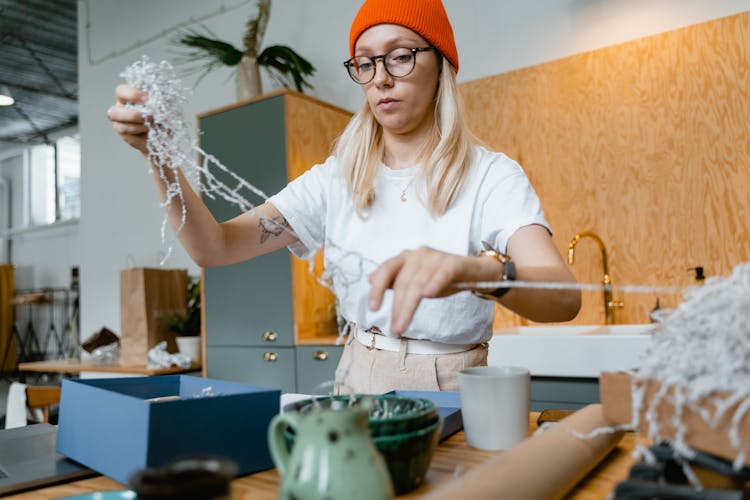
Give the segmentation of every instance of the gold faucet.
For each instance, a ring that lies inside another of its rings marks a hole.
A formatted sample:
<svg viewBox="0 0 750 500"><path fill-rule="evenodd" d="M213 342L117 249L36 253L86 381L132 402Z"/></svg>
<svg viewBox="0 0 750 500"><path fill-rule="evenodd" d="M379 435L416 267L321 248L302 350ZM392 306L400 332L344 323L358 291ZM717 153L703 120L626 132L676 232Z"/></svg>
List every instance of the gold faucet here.
<svg viewBox="0 0 750 500"><path fill-rule="evenodd" d="M601 252L603 271L602 283L604 286L603 296L604 300L605 324L614 324L614 309L621 309L624 305L623 301L612 299L612 286L609 271L607 254L605 246L602 240L596 233L589 231L585 231L574 235L569 244L568 255L568 264L573 266L574 262L575 247L583 238L588 237L594 239L597 243Z"/></svg>

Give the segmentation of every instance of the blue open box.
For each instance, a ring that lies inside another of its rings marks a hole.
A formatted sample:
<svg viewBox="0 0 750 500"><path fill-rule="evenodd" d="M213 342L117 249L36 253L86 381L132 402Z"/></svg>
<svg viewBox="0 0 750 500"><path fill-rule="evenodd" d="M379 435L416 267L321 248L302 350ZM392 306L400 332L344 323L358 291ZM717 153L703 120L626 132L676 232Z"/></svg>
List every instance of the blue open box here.
<svg viewBox="0 0 750 500"><path fill-rule="evenodd" d="M439 408L439 415L443 421L439 441L443 441L463 428L463 424L461 410L460 393L448 391L423 391L401 390L390 391L394 394L409 397L422 398L430 400L437 404Z"/></svg>
<svg viewBox="0 0 750 500"><path fill-rule="evenodd" d="M105 475L125 484L136 471L145 467L161 466L180 458L191 456L219 456L228 458L237 463L240 475L273 467L267 444L267 431L270 421L279 411L280 390L225 381L180 375L167 376L107 379L63 380L57 434L57 451Z"/></svg>

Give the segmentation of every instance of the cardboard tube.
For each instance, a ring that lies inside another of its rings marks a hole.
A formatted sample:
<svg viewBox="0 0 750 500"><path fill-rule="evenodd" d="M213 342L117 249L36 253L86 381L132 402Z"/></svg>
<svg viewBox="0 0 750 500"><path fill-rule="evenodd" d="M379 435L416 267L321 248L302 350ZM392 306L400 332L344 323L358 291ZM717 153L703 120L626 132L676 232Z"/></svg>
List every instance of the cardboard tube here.
<svg viewBox="0 0 750 500"><path fill-rule="evenodd" d="M469 498L477 500L504 498L522 499L560 499L572 488L613 449L623 436L622 432L602 434L592 438L578 438L573 433L587 434L596 429L609 426L602 415L601 404L590 405L562 420L542 433L528 438L512 449L495 458L475 467L462 476L423 498L431 500L452 500L458 498Z"/></svg>

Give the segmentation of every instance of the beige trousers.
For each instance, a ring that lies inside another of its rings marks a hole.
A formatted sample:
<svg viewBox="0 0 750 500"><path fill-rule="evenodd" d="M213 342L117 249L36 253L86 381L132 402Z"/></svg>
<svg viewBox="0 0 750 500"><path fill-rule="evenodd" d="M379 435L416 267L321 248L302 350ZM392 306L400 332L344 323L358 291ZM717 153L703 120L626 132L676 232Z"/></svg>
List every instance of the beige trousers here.
<svg viewBox="0 0 750 500"><path fill-rule="evenodd" d="M464 352L448 354L407 354L406 349L408 340L402 339L400 352L374 349L370 350L355 339L354 335L349 335L336 372L336 394L378 394L396 390L458 391L457 373L464 368L487 365L488 344L480 344L475 348Z"/></svg>

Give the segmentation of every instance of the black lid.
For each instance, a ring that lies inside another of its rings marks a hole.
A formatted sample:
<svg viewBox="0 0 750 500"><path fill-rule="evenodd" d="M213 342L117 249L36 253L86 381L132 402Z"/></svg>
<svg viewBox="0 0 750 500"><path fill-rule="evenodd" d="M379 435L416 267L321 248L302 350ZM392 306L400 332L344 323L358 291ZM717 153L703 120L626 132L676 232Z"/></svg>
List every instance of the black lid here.
<svg viewBox="0 0 750 500"><path fill-rule="evenodd" d="M231 479L237 474L237 467L235 463L227 459L215 457L199 457L179 460L163 468L148 468L138 472L131 477L130 486L136 493L139 500L161 500L178 498L189 500L203 500L219 498L229 498Z"/></svg>

